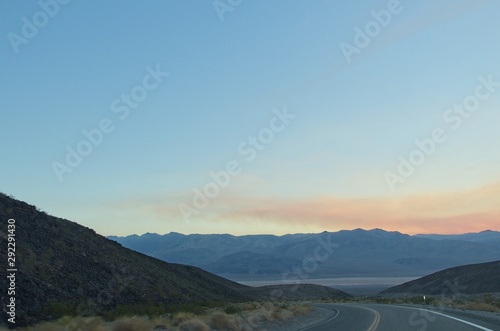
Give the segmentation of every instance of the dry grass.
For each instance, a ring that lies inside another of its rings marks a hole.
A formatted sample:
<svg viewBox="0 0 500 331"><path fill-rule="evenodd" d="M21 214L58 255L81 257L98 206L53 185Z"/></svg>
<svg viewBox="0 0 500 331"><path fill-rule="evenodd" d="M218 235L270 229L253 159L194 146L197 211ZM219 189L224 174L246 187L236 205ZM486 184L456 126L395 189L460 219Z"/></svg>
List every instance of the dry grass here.
<svg viewBox="0 0 500 331"><path fill-rule="evenodd" d="M295 305L291 307L290 308L290 309L294 316L304 316L313 311L314 309L312 305L308 304L306 305Z"/></svg>
<svg viewBox="0 0 500 331"><path fill-rule="evenodd" d="M193 319L182 322L179 326L180 331L210 331L210 327L202 321L198 319Z"/></svg>
<svg viewBox="0 0 500 331"><path fill-rule="evenodd" d="M240 303L240 308L242 311L251 310L255 309L257 307L258 303L242 303L241 305Z"/></svg>
<svg viewBox="0 0 500 331"><path fill-rule="evenodd" d="M99 317L64 317L55 322L44 322L31 327L20 329L26 331L107 331L106 325L104 321Z"/></svg>
<svg viewBox="0 0 500 331"><path fill-rule="evenodd" d="M276 307L273 310L271 313L272 318L276 320L283 321L293 316L293 313L289 310Z"/></svg>
<svg viewBox="0 0 500 331"><path fill-rule="evenodd" d="M21 329L24 331L66 331L66 327L62 325L60 325L55 322L43 322L41 323L31 327ZM67 329L70 330L77 330L75 329Z"/></svg>
<svg viewBox="0 0 500 331"><path fill-rule="evenodd" d="M500 308L499 308L494 305L488 303L482 302L472 302L467 304L466 305L466 309L482 311L493 312L500 312Z"/></svg>
<svg viewBox="0 0 500 331"><path fill-rule="evenodd" d="M234 318L224 313L218 312L213 314L210 318L210 326L215 329L220 330L237 331L241 330L241 323L239 319L240 318Z"/></svg>
<svg viewBox="0 0 500 331"><path fill-rule="evenodd" d="M112 330L115 331L150 331L152 328L151 322L142 318L134 317L130 318L122 318L117 320L114 324Z"/></svg>
<svg viewBox="0 0 500 331"><path fill-rule="evenodd" d="M155 317L157 318L150 319L151 324L153 327L153 331L156 327L159 330L173 330L173 326L171 329L171 323L172 325L171 319L168 317Z"/></svg>
<svg viewBox="0 0 500 331"><path fill-rule="evenodd" d="M76 328L72 329L66 327L66 331L79 330L79 329L83 330L92 331L106 331L107 329L105 322L99 317L91 317L87 318L72 318L70 324L71 325Z"/></svg>
<svg viewBox="0 0 500 331"><path fill-rule="evenodd" d="M207 310L203 315L196 315L192 313L180 312L171 317L167 314L162 317L150 318L132 317L120 318L113 322L106 323L101 317L63 317L57 321L41 323L31 327L17 329L21 331L147 331L154 330L156 326L161 326L161 330L184 331L208 331L212 330L223 331L245 331L258 329L259 323L270 321L283 321L295 316L303 316L314 310L311 305L277 305L267 302L263 303L254 302L250 303L240 304ZM238 312L229 314L223 311L229 307ZM1 328L0 331L8 331Z"/></svg>
<svg viewBox="0 0 500 331"><path fill-rule="evenodd" d="M196 317L195 315L191 313L179 312L174 315L172 319L172 324L176 326L178 326L184 322L197 318Z"/></svg>
<svg viewBox="0 0 500 331"><path fill-rule="evenodd" d="M267 310L263 308L262 308L255 310L250 313L245 317L248 322L252 325L254 325L264 321L269 321L273 320L271 313Z"/></svg>
<svg viewBox="0 0 500 331"><path fill-rule="evenodd" d="M267 310L270 311L274 308L274 304L270 302L266 302L262 304L262 307Z"/></svg>

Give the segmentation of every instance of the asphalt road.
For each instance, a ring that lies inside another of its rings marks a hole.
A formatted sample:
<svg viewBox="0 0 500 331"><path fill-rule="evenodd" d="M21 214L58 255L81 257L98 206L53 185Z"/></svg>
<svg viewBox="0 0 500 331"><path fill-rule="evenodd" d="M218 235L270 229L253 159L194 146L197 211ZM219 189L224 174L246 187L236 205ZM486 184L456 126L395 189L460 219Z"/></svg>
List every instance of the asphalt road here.
<svg viewBox="0 0 500 331"><path fill-rule="evenodd" d="M321 304L322 307L332 309L335 315L330 319L326 321L304 329L300 331L333 331L337 330L346 331L402 331L406 330L411 331L476 331L480 330L487 331L500 331L500 325L459 316L453 316L443 312L426 310L417 308L392 305L362 304Z"/></svg>

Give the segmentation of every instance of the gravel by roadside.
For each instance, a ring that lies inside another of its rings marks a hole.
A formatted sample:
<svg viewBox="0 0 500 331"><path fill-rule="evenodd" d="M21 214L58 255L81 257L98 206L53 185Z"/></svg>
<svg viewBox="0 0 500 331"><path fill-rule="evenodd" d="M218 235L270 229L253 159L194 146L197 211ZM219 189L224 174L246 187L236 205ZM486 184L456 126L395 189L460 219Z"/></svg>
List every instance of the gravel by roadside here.
<svg viewBox="0 0 500 331"><path fill-rule="evenodd" d="M296 316L291 318L284 321L268 321L260 323L257 330L264 331L299 331L310 326L320 323L329 319L336 315L336 311L334 310L316 305L314 305L314 309L315 310L304 316Z"/></svg>

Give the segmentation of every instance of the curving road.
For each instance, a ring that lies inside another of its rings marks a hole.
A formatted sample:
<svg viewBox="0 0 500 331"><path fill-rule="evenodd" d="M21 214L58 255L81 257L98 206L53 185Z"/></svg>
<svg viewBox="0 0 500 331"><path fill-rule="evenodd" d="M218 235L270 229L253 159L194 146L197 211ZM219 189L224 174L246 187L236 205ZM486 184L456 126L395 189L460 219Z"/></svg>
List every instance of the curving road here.
<svg viewBox="0 0 500 331"><path fill-rule="evenodd" d="M494 324L469 318L459 317L446 314L442 312L410 307L391 305L363 304L321 304L320 306L334 310L334 316L328 320L310 327L300 330L303 331L330 331L334 330L351 331L401 331L405 330L412 331L476 331L480 330L485 331L500 331L500 324Z"/></svg>

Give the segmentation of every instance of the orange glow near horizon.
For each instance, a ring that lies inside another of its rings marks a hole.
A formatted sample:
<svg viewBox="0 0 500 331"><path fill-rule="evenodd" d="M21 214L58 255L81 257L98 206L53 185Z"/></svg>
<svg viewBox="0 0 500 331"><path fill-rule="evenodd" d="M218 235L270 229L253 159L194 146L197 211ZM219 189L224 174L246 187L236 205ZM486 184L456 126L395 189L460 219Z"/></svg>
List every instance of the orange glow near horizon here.
<svg viewBox="0 0 500 331"><path fill-rule="evenodd" d="M188 224L181 218L174 198L164 199L160 198L122 202L120 211L132 218L146 220L148 224L142 223L142 230L133 233L148 232L166 233L173 231L184 233L229 233L237 235L265 233L280 235L290 233L306 233L328 231L350 230L358 228L367 229L379 228L388 231L396 231L407 234L457 234L490 230L500 230L500 183L467 191L440 193L417 194L398 197L370 198L350 198L330 196L298 200L256 198L245 196L222 196L215 200ZM162 201L170 201L170 205L165 205Z"/></svg>

